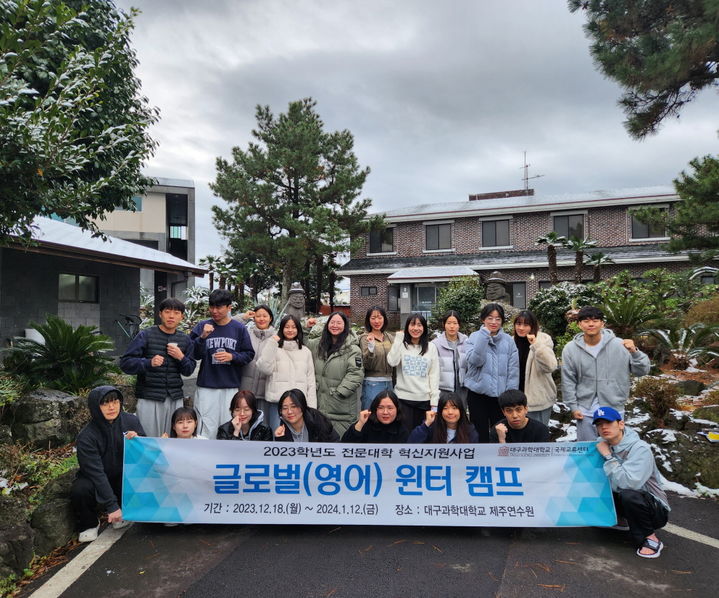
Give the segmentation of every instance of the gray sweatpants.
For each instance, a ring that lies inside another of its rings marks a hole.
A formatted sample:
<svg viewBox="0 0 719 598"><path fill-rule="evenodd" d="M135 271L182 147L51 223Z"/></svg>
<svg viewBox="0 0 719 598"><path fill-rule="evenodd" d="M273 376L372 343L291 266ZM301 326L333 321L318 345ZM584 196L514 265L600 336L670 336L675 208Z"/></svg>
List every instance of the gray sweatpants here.
<svg viewBox="0 0 719 598"><path fill-rule="evenodd" d="M176 409L183 406L183 399L173 400L169 397L162 401L157 401L139 398L137 402L136 413L145 432L148 437L159 437L164 433L170 434L171 430L171 419L172 415Z"/></svg>

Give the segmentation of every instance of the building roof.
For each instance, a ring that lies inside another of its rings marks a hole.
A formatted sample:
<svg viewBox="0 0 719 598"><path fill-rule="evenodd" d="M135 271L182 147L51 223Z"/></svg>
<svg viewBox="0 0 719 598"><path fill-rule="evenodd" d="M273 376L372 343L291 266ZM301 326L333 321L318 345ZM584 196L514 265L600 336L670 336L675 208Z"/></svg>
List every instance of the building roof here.
<svg viewBox="0 0 719 598"><path fill-rule="evenodd" d="M109 236L104 240L99 236L94 236L89 232L70 224L44 217L36 217L33 222L33 239L38 244L22 248L35 252L116 264L131 267L143 268L167 272L177 272L204 276L206 269L166 253L124 240Z"/></svg>
<svg viewBox="0 0 719 598"><path fill-rule="evenodd" d="M519 251L504 250L506 251L486 251L469 254L458 254L452 253L404 257L397 256L361 258L352 259L337 270L343 276L382 274L392 274L411 268L433 269L442 272L447 272L450 268L461 267L476 271L543 268L547 267L547 250ZM640 244L628 246L592 248L590 253L601 252L611 258L615 264L660 263L690 260L687 254L671 254L658 244ZM558 266L574 266L576 253L560 248L557 253ZM389 281L395 280L388 276Z"/></svg>
<svg viewBox="0 0 719 598"><path fill-rule="evenodd" d="M400 269L393 274L388 276L388 280L394 282L410 282L428 280L437 281L441 281L463 276L472 276L476 274L470 267L461 265L462 266L424 266Z"/></svg>
<svg viewBox="0 0 719 598"><path fill-rule="evenodd" d="M630 188L556 195L538 194L520 197L506 197L455 202L441 202L411 206L378 213L383 215L387 223L462 217L485 216L529 212L575 209L586 209L593 206L606 207L614 205L649 204L680 200L672 186L653 186L642 188Z"/></svg>

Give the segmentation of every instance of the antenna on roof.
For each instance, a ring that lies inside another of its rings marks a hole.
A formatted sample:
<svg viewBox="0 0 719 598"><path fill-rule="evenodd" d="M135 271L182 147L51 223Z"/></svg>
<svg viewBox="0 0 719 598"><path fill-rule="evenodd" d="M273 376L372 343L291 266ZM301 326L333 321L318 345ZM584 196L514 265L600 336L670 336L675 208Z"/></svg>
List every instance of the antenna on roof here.
<svg viewBox="0 0 719 598"><path fill-rule="evenodd" d="M527 154L526 149L523 153L524 155L523 164L524 177L523 175L522 179L524 183L525 194L529 195L529 180L539 178L546 175L540 174L529 177L528 171L530 164L527 163Z"/></svg>

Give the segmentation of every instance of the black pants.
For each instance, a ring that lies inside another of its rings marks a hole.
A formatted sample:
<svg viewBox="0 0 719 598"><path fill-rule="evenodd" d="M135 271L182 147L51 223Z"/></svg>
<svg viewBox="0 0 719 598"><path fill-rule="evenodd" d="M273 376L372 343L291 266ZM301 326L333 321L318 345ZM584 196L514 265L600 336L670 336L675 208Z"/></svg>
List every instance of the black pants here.
<svg viewBox="0 0 719 598"><path fill-rule="evenodd" d="M657 530L665 526L668 520L668 510L648 492L627 489L613 492L614 504L619 517L623 517L627 520L632 538L638 547L643 543L645 538L651 535Z"/></svg>
<svg viewBox="0 0 719 598"><path fill-rule="evenodd" d="M410 401L399 399L400 407L402 411L402 421L405 428L410 433L426 419L426 412L430 409L430 401Z"/></svg>
<svg viewBox="0 0 719 598"><path fill-rule="evenodd" d="M470 420L477 430L480 443L489 443L489 434L490 428L497 424L504 417L498 404L498 398L482 394L475 393L469 389L467 397Z"/></svg>
<svg viewBox="0 0 719 598"><path fill-rule="evenodd" d="M98 526L99 521L98 516L98 504L96 498L96 494L94 484L89 478L78 476L73 482L71 490L71 503L75 514L76 522L76 530L81 531ZM122 483L121 478L108 480L120 504Z"/></svg>

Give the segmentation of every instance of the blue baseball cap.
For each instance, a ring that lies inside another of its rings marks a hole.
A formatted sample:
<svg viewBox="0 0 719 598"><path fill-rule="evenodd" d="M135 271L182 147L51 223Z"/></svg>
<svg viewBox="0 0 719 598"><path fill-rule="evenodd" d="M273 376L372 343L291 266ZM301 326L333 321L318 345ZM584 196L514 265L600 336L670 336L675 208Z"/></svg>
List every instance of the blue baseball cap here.
<svg viewBox="0 0 719 598"><path fill-rule="evenodd" d="M621 414L616 410L610 407L601 407L594 411L593 418L593 423L596 424L598 420L613 421L620 421L623 419Z"/></svg>

